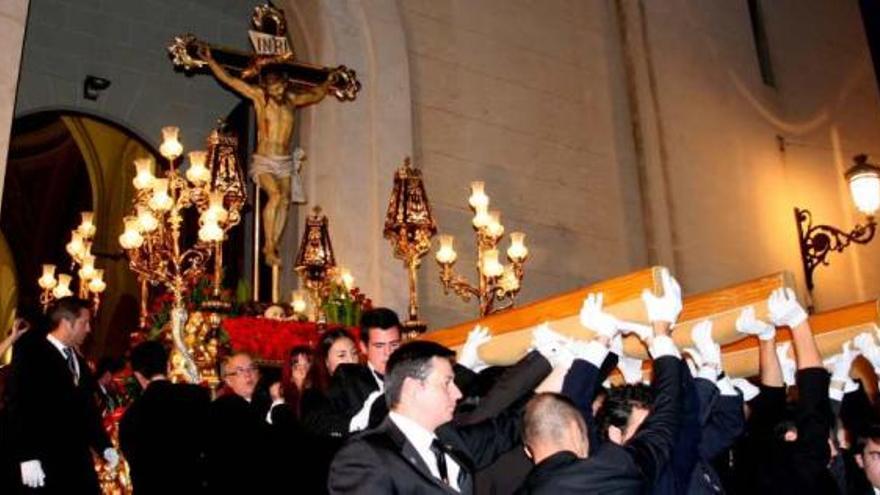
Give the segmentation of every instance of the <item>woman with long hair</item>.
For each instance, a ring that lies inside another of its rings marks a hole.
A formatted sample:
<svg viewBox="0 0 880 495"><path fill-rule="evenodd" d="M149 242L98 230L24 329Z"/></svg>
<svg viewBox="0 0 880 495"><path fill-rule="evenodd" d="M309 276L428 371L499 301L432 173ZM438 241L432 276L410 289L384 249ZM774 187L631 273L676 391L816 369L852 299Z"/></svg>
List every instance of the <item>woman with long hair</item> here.
<svg viewBox="0 0 880 495"><path fill-rule="evenodd" d="M314 386L313 352L310 346L300 345L292 348L289 352L288 361L282 370L281 385L284 399L296 419L301 417L302 400L308 390Z"/></svg>

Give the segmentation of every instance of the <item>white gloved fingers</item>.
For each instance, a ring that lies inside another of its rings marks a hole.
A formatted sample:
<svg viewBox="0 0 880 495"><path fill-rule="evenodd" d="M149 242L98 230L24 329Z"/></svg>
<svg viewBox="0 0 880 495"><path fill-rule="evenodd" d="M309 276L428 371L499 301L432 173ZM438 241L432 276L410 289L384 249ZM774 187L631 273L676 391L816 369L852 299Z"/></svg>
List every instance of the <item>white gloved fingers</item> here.
<svg viewBox="0 0 880 495"><path fill-rule="evenodd" d="M107 447L103 452L103 459L107 462L108 466L111 470L116 468L119 462L119 455L117 451L111 447Z"/></svg>
<svg viewBox="0 0 880 495"><path fill-rule="evenodd" d="M45 475L39 460L31 460L20 463L20 467L22 483L30 488L37 488L45 486Z"/></svg>

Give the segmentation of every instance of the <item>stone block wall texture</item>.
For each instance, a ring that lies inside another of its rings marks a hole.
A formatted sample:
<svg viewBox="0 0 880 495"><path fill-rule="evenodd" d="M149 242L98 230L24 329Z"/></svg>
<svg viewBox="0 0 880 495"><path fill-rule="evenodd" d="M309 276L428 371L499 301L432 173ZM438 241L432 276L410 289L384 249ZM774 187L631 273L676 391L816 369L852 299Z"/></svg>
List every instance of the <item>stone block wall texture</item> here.
<svg viewBox="0 0 880 495"><path fill-rule="evenodd" d="M10 134L10 130L13 118L21 55L27 16L29 0L9 0L0 4L0 58L0 64L7 69L0 74L0 203L2 203L2 196Z"/></svg>

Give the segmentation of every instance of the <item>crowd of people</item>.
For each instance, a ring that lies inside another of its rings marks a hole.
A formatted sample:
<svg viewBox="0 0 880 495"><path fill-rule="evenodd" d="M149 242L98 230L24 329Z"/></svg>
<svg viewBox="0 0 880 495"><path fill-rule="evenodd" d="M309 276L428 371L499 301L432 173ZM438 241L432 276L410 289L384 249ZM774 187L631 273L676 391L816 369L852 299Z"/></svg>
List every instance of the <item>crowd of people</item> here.
<svg viewBox="0 0 880 495"><path fill-rule="evenodd" d="M112 466L123 458L128 462L135 494L263 493L346 494L712 494L880 494L880 419L863 383L852 378L853 362L861 357L880 370L880 347L874 335L865 332L843 345L840 353L823 362L804 310L790 289L776 289L766 302L770 321L759 320L753 307L743 310L736 322L737 331L758 341L760 375L748 379L727 377L710 321L700 322L690 330L693 347L679 349L671 338L682 307L680 286L666 270L662 273L662 297L646 291L642 296L650 325L621 321L603 310L602 294L590 294L579 315L592 339L569 338L544 324L533 330L531 350L512 367L489 366L480 359L478 349L492 338L490 330L475 327L458 353L426 339L402 343L398 315L386 308L364 312L358 336L341 329L326 331L316 347L293 347L279 380L264 380L252 356L234 352L221 362L223 386L215 398L207 388L167 380L168 353L161 343L149 341L132 348L127 361L142 391L126 410L119 425L119 453L101 426L101 400L109 400L99 379L122 365L108 360L95 374L77 350L90 331L88 303L74 298L59 299L49 312L49 327L45 332L18 324L3 345L14 345L12 365L6 369L0 412L0 462L4 463L1 493L99 493L93 458ZM622 336L633 333L647 348L650 363L623 354ZM776 342L779 327L788 327L792 338Z"/></svg>

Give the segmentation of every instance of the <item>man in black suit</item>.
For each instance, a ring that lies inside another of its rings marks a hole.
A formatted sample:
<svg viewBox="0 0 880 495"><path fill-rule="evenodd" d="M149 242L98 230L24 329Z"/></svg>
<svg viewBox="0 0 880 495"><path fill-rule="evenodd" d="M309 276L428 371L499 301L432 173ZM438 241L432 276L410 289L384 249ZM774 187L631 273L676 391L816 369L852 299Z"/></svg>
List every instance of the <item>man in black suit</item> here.
<svg viewBox="0 0 880 495"><path fill-rule="evenodd" d="M57 300L49 312L51 331L47 334L34 334L16 343L8 391L9 415L13 452L20 465L22 484L27 488L42 488L41 493L99 494L99 487L90 449L103 454L104 459L113 466L118 462L118 455L112 447L102 424L93 396L95 383L86 362L76 351L90 332L90 314L88 301L70 297Z"/></svg>
<svg viewBox="0 0 880 495"><path fill-rule="evenodd" d="M461 393L455 384L451 360L455 352L433 342L414 341L401 346L389 359L385 379L385 394L390 413L379 426L353 439L338 453L333 462L328 485L331 494L374 493L440 494L473 493L474 471L487 465L503 453L514 447L520 439L518 410L470 426L454 426L450 422Z"/></svg>
<svg viewBox="0 0 880 495"><path fill-rule="evenodd" d="M159 342L147 341L132 349L131 364L134 375L145 392L127 408L120 424L120 447L130 466L134 495L177 493L197 494L206 492L205 444L207 436L205 425L210 399L209 391L202 387L190 384L173 384L166 377L168 358L167 352Z"/></svg>
<svg viewBox="0 0 880 495"><path fill-rule="evenodd" d="M367 364L341 364L334 373L328 393L328 397L335 411L348 419L348 433L362 430L381 421L388 412L381 398L384 388L383 380L389 356L401 345L400 322L396 312L387 308L375 308L364 313L360 322L360 350L367 358Z"/></svg>
<svg viewBox="0 0 880 495"><path fill-rule="evenodd" d="M214 400L209 409L208 423L211 434L207 446L209 469L209 488L211 493L275 493L282 478L278 469L281 458L278 454L279 447L270 422L271 412L269 405L261 402L254 393L259 379L259 371L249 354L237 353L226 358L222 364L222 374L226 387L232 391Z"/></svg>

